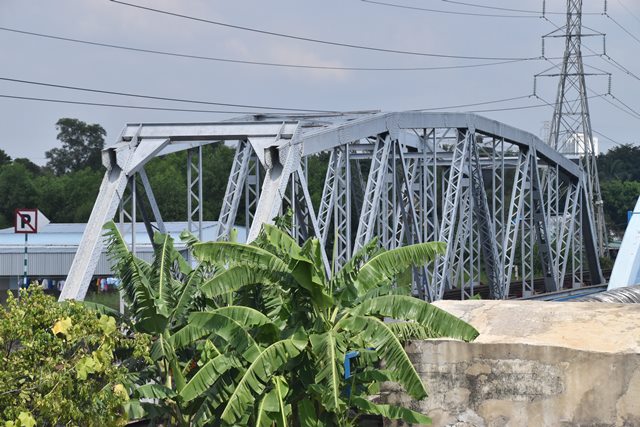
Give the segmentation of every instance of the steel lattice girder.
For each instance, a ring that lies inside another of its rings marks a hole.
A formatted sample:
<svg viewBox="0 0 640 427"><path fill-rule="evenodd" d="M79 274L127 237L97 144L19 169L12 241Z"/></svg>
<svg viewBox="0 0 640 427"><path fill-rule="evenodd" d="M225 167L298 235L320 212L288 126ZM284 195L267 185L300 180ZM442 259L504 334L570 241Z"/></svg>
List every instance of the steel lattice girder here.
<svg viewBox="0 0 640 427"><path fill-rule="evenodd" d="M578 264L577 255L585 254L593 284L603 282L596 250L594 231L581 168L530 133L473 114L404 112L400 113L368 113L337 115L283 115L247 116L240 121L194 124L128 124L118 141L102 153L107 172L61 299L83 299L102 245L101 226L112 217L129 179L144 172L144 165L155 157L220 141L236 141L237 149L220 215L218 238L225 239L235 222L239 202L244 192L249 241L256 237L263 223L268 223L283 210L283 201L296 209L295 234L301 239L310 233L321 239L326 269L339 267L377 232L387 233L386 246L394 246L436 239L448 242L447 253L433 266L413 272L419 277L418 294L432 300L441 298L447 289L461 288L461 297L470 297L481 280L481 265L494 298L507 298L517 256L518 229L528 229L527 248L533 255L533 244L538 246L548 290L561 287L559 274L569 263ZM563 217L559 243L551 232L547 192L541 190L538 168L558 171L558 188L564 186L563 195L554 198L576 208ZM305 158L323 152L331 153L320 205L313 207L303 168ZM155 220L161 224L160 213L145 175L143 189L152 203ZM529 276L533 274L534 261L520 254L520 261ZM357 226L357 232L351 233L352 224ZM193 172L202 177L202 170Z"/></svg>

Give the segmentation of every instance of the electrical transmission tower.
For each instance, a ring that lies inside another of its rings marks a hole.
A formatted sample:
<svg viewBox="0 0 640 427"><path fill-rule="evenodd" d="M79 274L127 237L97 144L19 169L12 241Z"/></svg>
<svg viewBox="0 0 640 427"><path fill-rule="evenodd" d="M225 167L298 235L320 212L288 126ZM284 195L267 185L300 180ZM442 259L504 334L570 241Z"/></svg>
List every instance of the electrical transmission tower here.
<svg viewBox="0 0 640 427"><path fill-rule="evenodd" d="M582 38L588 35L602 35L600 34L582 34L582 10L583 0L567 0L567 7L566 24L545 37L563 37L565 41L565 49L560 70L556 101L549 136L549 144L558 151L581 162L586 175L585 183L595 227L598 251L600 256L605 256L607 243L607 234L596 161L596 152L591 125L585 76L598 73L585 73L581 50Z"/></svg>

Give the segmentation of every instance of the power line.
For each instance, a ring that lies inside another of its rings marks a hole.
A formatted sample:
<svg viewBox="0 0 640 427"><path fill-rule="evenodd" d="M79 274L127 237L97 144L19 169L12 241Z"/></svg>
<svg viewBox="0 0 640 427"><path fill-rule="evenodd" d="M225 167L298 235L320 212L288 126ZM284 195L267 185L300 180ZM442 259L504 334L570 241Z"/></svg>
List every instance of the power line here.
<svg viewBox="0 0 640 427"><path fill-rule="evenodd" d="M636 74L629 70L617 61L608 55L606 52L601 54L597 53L592 49L586 45L581 45L586 49L593 54L592 56L596 56L601 58L613 66L620 71L633 78L640 81L640 77ZM546 21L557 29L561 29L562 28L548 18L544 16L543 17ZM554 58L544 58L547 59L556 59ZM583 54L583 58L588 56L584 55Z"/></svg>
<svg viewBox="0 0 640 427"><path fill-rule="evenodd" d="M117 0L109 0L114 3L156 13L180 18L244 31L307 42L335 46L363 50L408 55L417 56L472 60L484 60L499 61L518 60L522 61L536 59L535 57L498 57L442 54L391 49L362 45L332 41L265 30L222 22L205 19L154 8L129 3Z"/></svg>
<svg viewBox="0 0 640 427"><path fill-rule="evenodd" d="M120 104L102 103L94 102L76 101L61 99L34 97L19 96L15 95L0 94L0 98L32 101L52 103L92 106L100 107L160 111L182 112L189 113L205 113L228 114L250 114L252 115L265 114L264 112L238 111L228 110L211 110L189 109L161 107L143 106L136 106ZM473 110L466 112L484 112L499 111L518 110L543 107L548 106L541 104L535 105L495 109ZM454 107L435 107L437 108L426 109L421 111L448 109ZM344 113L335 112L336 117ZM478 105L483 103L481 103L468 105Z"/></svg>
<svg viewBox="0 0 640 427"><path fill-rule="evenodd" d="M445 110L455 108L460 108L476 106L483 105L505 102L522 99L529 98L533 95L524 95L520 96L489 101L467 104L455 105L443 107L428 108L416 109L410 111L430 111Z"/></svg>
<svg viewBox="0 0 640 427"><path fill-rule="evenodd" d="M130 109L143 110L180 112L190 113L227 114L250 114L254 115L261 114L265 112L238 111L228 110L213 110L189 109L162 107L142 106L93 102L77 101L49 98L20 96L14 95L0 94L0 98L64 104L92 106L100 107ZM533 95L537 98L544 102L544 104L500 108L492 109L470 110L465 112L479 113L484 112L511 111L547 107L553 105L538 96L539 95ZM501 102L518 99L527 98L532 95L516 97L500 100L471 104L465 104L460 106L470 106ZM433 111L454 108L457 106L449 106L447 107L437 107L413 111ZM589 97L590 98L604 96L603 94ZM341 115L341 112L336 112L335 115Z"/></svg>
<svg viewBox="0 0 640 427"><path fill-rule="evenodd" d="M636 119L640 119L640 116L634 114L634 113L630 112L635 110L631 109L631 111L627 111L620 107L615 104L607 99L607 95L608 95L617 100L622 104L626 105L617 98L610 93L605 93L597 94L597 93L587 97L587 99L598 98L602 99L612 106ZM533 95L537 98L551 107L553 107L553 104L537 95ZM590 89L589 91L593 93ZM574 100L570 102L575 102Z"/></svg>
<svg viewBox="0 0 640 427"><path fill-rule="evenodd" d="M513 12L526 13L531 13L541 15L542 11L508 8L493 6L483 5L465 2L452 0L440 0L443 2L453 4L461 5L478 8L494 10L509 11ZM545 14L560 15L566 15L566 12L555 12L545 11ZM583 15L599 15L599 13L583 13Z"/></svg>
<svg viewBox="0 0 640 427"><path fill-rule="evenodd" d="M636 42L640 44L640 39L623 26L615 19L605 12L604 15L609 19L621 29L628 35L633 38Z"/></svg>
<svg viewBox="0 0 640 427"><path fill-rule="evenodd" d="M639 116L628 110L617 105L605 97L601 98L609 104L620 111L621 111L626 114L633 118L638 119L640 119L640 116ZM612 94L609 94L616 99Z"/></svg>
<svg viewBox="0 0 640 427"><path fill-rule="evenodd" d="M538 105L533 105L517 107L509 107L492 109L472 110L468 111L471 112L477 113L484 112L492 112L507 111L511 111L529 109L545 107L547 107L547 105L541 104L536 104Z"/></svg>
<svg viewBox="0 0 640 427"><path fill-rule="evenodd" d="M639 113L616 97L610 91L606 94L600 94L601 95L596 94L591 97L587 97L588 100L594 97L602 98L606 102L615 108L623 112L636 119L640 119L640 113ZM613 102L606 98L607 94L627 108L625 109L613 103ZM553 66L550 68L560 68L560 65L555 63L548 59L546 60ZM587 89L589 92L594 93L594 91L588 88ZM545 102L544 100L536 95L537 97Z"/></svg>
<svg viewBox="0 0 640 427"><path fill-rule="evenodd" d="M90 102L45 98L18 96L14 95L0 94L0 98L34 101L53 103L81 105L103 107L116 108L163 111L181 112L196 113L212 113L235 114L264 114L259 112L238 111L222 110L208 110L186 109L162 107L140 106L135 106L119 104L98 103Z"/></svg>
<svg viewBox="0 0 640 427"><path fill-rule="evenodd" d="M538 16L532 15L499 14L489 14L457 11L426 8L385 2L373 0L361 0L362 2L367 3L396 8L422 11L454 15L500 18L539 18Z"/></svg>
<svg viewBox="0 0 640 427"><path fill-rule="evenodd" d="M491 109L473 110L469 110L465 112L468 112L474 113L485 112L511 111L518 110L531 109L545 107L552 107L554 106L541 98L536 94L526 96L525 98L534 97L544 102L542 104L538 104L530 105L515 107L508 107ZM588 97L588 99L600 96L605 96L603 95L595 95L597 96ZM571 102L578 101L575 100Z"/></svg>
<svg viewBox="0 0 640 427"><path fill-rule="evenodd" d="M614 95L610 93L609 95L618 102L622 105L634 115L636 119L637 118L640 119L640 112L639 112L628 105Z"/></svg>
<svg viewBox="0 0 640 427"><path fill-rule="evenodd" d="M625 144L618 141L607 136L601 132L594 130L592 130L593 132L610 141L620 146L626 145Z"/></svg>
<svg viewBox="0 0 640 427"><path fill-rule="evenodd" d="M530 60L508 60L477 64L425 67L349 67L294 64L254 61L206 56L189 54L151 49L139 48L129 46L99 42L40 33L4 27L0 27L0 31L4 31L44 38L75 43L116 49L135 52L182 58L247 65L277 67L277 68L308 69L330 71L356 71L391 72L446 70L484 67L515 63ZM535 58L532 60L538 60L541 58Z"/></svg>
<svg viewBox="0 0 640 427"><path fill-rule="evenodd" d="M537 94L532 95L541 101L546 104L546 106L552 107L555 108L555 105L551 103ZM605 94L593 94L595 95L587 96L586 99L601 98L607 95ZM570 103L574 103L580 101L580 99L575 99L571 101L568 102Z"/></svg>
<svg viewBox="0 0 640 427"><path fill-rule="evenodd" d="M443 2L447 3L467 6L485 9L498 10L515 12L524 13L535 13L540 14L541 12L539 11L508 8L493 6L483 5L459 1L449 0L440 0Z"/></svg>
<svg viewBox="0 0 640 427"><path fill-rule="evenodd" d="M623 1L619 0L617 0L618 2L628 13L630 15L634 18L639 22L640 22L640 17L639 17L634 13L625 5Z"/></svg>
<svg viewBox="0 0 640 427"><path fill-rule="evenodd" d="M602 56L602 57L620 71L637 80L640 81L640 76L632 72L625 67L607 54L606 54Z"/></svg>
<svg viewBox="0 0 640 427"><path fill-rule="evenodd" d="M243 108L249 108L263 110L272 110L302 112L333 113L339 113L335 111L281 107L227 103L208 101L187 99L147 95L105 90L58 84L18 79L4 77L0 77L0 81L5 81L9 82L33 85L79 91L112 95L140 98L147 99L198 104Z"/></svg>

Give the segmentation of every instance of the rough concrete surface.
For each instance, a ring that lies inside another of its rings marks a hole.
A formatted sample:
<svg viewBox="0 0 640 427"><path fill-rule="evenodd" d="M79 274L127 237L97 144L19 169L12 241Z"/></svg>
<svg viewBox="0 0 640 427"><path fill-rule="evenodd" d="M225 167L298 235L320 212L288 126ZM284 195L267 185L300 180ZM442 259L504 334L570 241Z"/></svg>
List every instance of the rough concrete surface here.
<svg viewBox="0 0 640 427"><path fill-rule="evenodd" d="M390 384L384 390L382 399L390 403L400 403L432 416L434 426L453 426L460 427L483 426L491 427L524 426L640 426L640 327L640 306L597 303L562 303L530 301L441 301L437 305L469 322L481 332L474 343L445 340L418 341L408 344L407 352L426 385L430 396L418 403L405 395L400 387Z"/></svg>

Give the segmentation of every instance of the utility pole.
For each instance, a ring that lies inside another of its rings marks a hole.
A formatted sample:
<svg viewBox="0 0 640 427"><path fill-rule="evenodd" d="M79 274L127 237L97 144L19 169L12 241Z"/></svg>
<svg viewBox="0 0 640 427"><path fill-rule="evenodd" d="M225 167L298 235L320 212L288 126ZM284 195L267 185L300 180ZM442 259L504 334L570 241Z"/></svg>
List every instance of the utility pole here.
<svg viewBox="0 0 640 427"><path fill-rule="evenodd" d="M591 125L585 76L590 74L585 74L581 49L582 37L595 35L582 33L582 10L583 0L567 0L566 25L546 36L565 38L565 48L560 73L554 112L551 124L548 144L558 151L570 157L575 156L582 166L586 175L585 185L589 198L589 202L595 225L598 253L605 257L608 241L596 161L596 152Z"/></svg>

